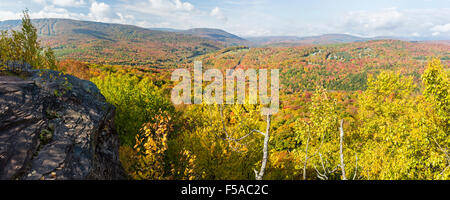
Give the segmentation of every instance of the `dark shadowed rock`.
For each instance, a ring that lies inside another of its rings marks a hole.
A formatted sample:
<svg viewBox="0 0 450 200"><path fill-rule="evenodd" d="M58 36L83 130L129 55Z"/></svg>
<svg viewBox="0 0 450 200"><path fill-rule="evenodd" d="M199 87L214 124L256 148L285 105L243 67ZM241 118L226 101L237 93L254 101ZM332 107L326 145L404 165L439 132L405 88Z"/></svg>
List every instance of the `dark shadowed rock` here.
<svg viewBox="0 0 450 200"><path fill-rule="evenodd" d="M121 179L125 178L123 171L118 158L118 149L119 145L118 136L114 129L114 107L106 102L104 98L94 84L69 75L63 75L55 71L46 71L28 70L24 75L17 76L11 75L0 75L0 179Z"/></svg>

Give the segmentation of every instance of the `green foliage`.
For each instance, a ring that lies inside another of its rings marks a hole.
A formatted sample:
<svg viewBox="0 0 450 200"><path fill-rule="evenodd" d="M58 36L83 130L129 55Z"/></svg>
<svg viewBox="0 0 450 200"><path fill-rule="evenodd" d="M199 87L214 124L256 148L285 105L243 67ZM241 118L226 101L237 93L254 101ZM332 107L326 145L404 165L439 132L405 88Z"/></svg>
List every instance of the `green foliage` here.
<svg viewBox="0 0 450 200"><path fill-rule="evenodd" d="M435 161L441 163L440 168L446 167L439 175L440 178L448 178L450 175L450 170L446 169L450 166L450 152L448 148L450 147L450 73L446 72L440 60L436 58L431 59L428 64L428 65L423 75L424 93L425 98L428 103L426 109L431 113L426 117L428 124L427 129L429 129L431 140L434 144L434 148L439 152L435 155L440 155ZM445 159L447 164L445 166Z"/></svg>
<svg viewBox="0 0 450 200"><path fill-rule="evenodd" d="M412 96L412 92L414 88L412 78L408 77L403 77L399 74L391 72L383 72L375 79L369 77L368 88L358 99L359 107L358 119L362 122L359 130L361 139L364 144L362 159L361 164L366 170L362 172L367 178L374 179L398 179L407 178L410 171L409 164L410 159L406 157L406 144L411 132L411 127L413 118L414 104Z"/></svg>
<svg viewBox="0 0 450 200"><path fill-rule="evenodd" d="M54 53L54 51L50 48L48 48L44 50L44 56L42 61L42 65L44 69L46 69L57 70L56 63L56 59Z"/></svg>
<svg viewBox="0 0 450 200"><path fill-rule="evenodd" d="M120 158L124 167L133 179L254 179L254 169L258 169L261 164L262 148L262 134L255 133L240 140L233 140L245 136L254 129L262 130L266 127L258 105L181 105L176 110L169 100L168 93L172 86L168 80L170 76L170 68L191 67L193 58L202 60L205 68L228 69L234 67L243 69L264 67L281 69L281 110L272 120L269 158L264 179L301 179L303 174L306 179L341 179L340 156L339 120L344 119L343 157L348 178L371 179L450 179L450 76L447 70L449 46L441 44L413 43L398 41L372 41L343 44L286 48L250 48L237 46L219 50L223 45L196 37L174 33L167 34L136 28L129 30L117 25L112 25L108 28L96 23L87 23L84 31L69 36L60 34L51 44L55 47L59 59L68 57L80 61L68 60L57 62L52 48L42 48L38 41L37 31L31 22L28 11L24 11L21 29L0 32L0 70L9 62L25 62L39 69L57 69L94 82L108 101L116 107L115 125L121 141ZM39 138L42 144L51 143L54 127L49 126L40 133ZM55 96L62 97L72 87L66 78L59 89L52 91ZM57 112L45 111L49 120L60 118ZM442 61L433 58L425 66L426 58L431 56L442 56ZM50 81L59 78L45 73ZM315 93L309 92L318 87L329 89L318 89ZM61 21L62 26L67 26L68 21ZM106 63L118 65L100 65Z"/></svg>
<svg viewBox="0 0 450 200"><path fill-rule="evenodd" d="M168 159L172 162L175 167L186 166L186 161L178 162L180 152L188 151L191 156L195 156L194 167L190 169L191 175L198 179L215 179L219 180L236 179L254 179L254 169L258 169L262 154L262 135L256 133L238 141L232 140L241 138L247 134L252 130L262 128L263 124L263 120L260 114L259 107L254 105L229 105L225 106L211 105L193 105L186 110L181 121L184 122L183 128L178 136L169 141ZM173 178L180 179L186 179L184 173L176 173Z"/></svg>
<svg viewBox="0 0 450 200"><path fill-rule="evenodd" d="M335 166L337 166L339 156L338 153L339 133L338 126L339 116L337 106L337 100L333 98L323 89L318 89L312 97L312 104L310 108L310 115L308 119L301 119L296 122L297 126L295 131L299 140L301 141L302 145L297 149L296 153L303 161L307 160L307 167L311 169L316 168L324 173L328 173L328 171L335 171ZM304 167L304 163L297 163L299 169ZM333 179L336 174L330 174L326 177ZM307 175L307 178L313 178L317 175Z"/></svg>
<svg viewBox="0 0 450 200"><path fill-rule="evenodd" d="M17 32L17 34L21 41L21 46L23 50L22 56L23 56L24 61L28 63L33 66L39 66L41 59L40 49L41 49L39 44L37 41L38 37L36 28L32 24L29 16L28 11L24 11L24 15L22 21L22 28L21 32Z"/></svg>
<svg viewBox="0 0 450 200"><path fill-rule="evenodd" d="M41 47L38 41L38 37L36 29L31 22L30 17L27 10L23 11L22 26L20 31L11 30L13 31L2 31L0 34L0 64L4 67L7 62L25 62L38 69L56 69L55 58L53 51L49 48L45 49Z"/></svg>
<svg viewBox="0 0 450 200"><path fill-rule="evenodd" d="M134 147L137 153L136 161L136 166L133 166L135 170L131 172L132 176L136 179L148 179L152 180L163 179L167 176L165 170L165 164L164 160L165 152L168 148L167 143L168 134L171 128L171 118L166 113L162 113L153 117L154 123L148 123L144 125L140 132L140 134L136 135L136 144Z"/></svg>
<svg viewBox="0 0 450 200"><path fill-rule="evenodd" d="M44 145L48 144L52 140L55 127L54 128L54 124L49 124L48 128L45 129L41 131L39 136L40 142Z"/></svg>
<svg viewBox="0 0 450 200"><path fill-rule="evenodd" d="M360 164L362 168L362 175L367 179L439 179L449 175L445 171L447 164L446 156L443 149L439 147L448 143L437 144L435 137L440 134L441 141L445 137L448 142L448 135L442 135L443 131L439 130L438 125L433 121L438 117L430 108L429 104L420 96L415 95L413 91L416 86L413 84L412 77L403 77L398 74L390 72L383 72L375 79L369 79L368 88L358 99L359 109L358 114L359 124L358 131L360 138L354 141L362 144ZM429 65L428 71L432 70Z"/></svg>
<svg viewBox="0 0 450 200"><path fill-rule="evenodd" d="M444 128L447 132L450 131L450 79L448 73L445 72L440 60L435 58L429 61L429 63L423 75L423 82L425 86L424 92L424 96L432 103L440 119L443 124Z"/></svg>
<svg viewBox="0 0 450 200"><path fill-rule="evenodd" d="M164 94L162 90L155 86L149 78L141 78L131 75L116 73L118 74L107 73L102 76L91 79L91 81L95 83L107 100L107 101L116 106L116 112L115 123L122 144L133 145L135 136L139 131L144 123L154 123L154 117L162 111L166 111L169 115L174 113L174 108Z"/></svg>
<svg viewBox="0 0 450 200"><path fill-rule="evenodd" d="M435 92L447 87L448 75L436 61L429 64L424 74L424 95L421 94L412 77L395 72L383 71L377 77L368 76L367 89L363 92L348 96L338 92L328 92L324 89L318 89L313 94L306 92L302 97L302 108L297 110L283 109L274 118L272 125L273 134L271 138L268 164L264 179L301 179L303 174L306 179L342 179L342 172L340 166L340 153L339 120L344 119L343 155L347 179L448 179L450 175L450 161L448 155L449 138L444 109L445 92ZM234 140L242 137L253 130L262 130L265 124L257 105L190 105L177 108L182 112L181 118L172 120L167 117L147 119L143 129L138 125L140 132L136 137L136 149L124 148L121 157L125 167L135 179L182 179L186 180L203 179L254 179L253 169L259 169L262 152L262 135L254 134L239 140ZM134 100L133 94L143 88L138 77L116 73L93 79L103 91L111 91L105 95L109 101L116 101L115 105L127 105L128 120L138 107L143 108L148 106L127 102L140 102L120 100L122 95ZM172 115L165 113L163 109L150 115L154 117ZM165 97L161 91L153 96ZM152 91L157 91L156 86L152 86ZM356 97L357 102L348 102Z"/></svg>

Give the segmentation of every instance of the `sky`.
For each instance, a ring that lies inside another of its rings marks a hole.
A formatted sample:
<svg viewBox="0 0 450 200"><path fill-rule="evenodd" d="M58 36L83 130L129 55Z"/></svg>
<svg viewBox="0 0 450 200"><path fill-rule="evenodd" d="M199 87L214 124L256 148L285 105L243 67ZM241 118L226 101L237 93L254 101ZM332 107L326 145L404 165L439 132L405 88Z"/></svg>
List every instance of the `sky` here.
<svg viewBox="0 0 450 200"><path fill-rule="evenodd" d="M146 28L173 28L178 29L201 28L218 28L243 37L266 36L308 36L337 33L368 37L381 36L412 37L434 39L450 39L450 0L379 0L375 1L363 0L110 0L0 0L0 20L20 19L22 10L28 8L32 18L63 18L135 25Z"/></svg>

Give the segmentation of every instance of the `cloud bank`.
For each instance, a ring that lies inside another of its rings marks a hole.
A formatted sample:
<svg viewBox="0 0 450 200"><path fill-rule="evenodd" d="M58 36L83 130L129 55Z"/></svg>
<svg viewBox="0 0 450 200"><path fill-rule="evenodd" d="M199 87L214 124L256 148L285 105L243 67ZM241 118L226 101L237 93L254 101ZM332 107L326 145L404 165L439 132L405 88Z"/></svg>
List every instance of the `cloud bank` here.
<svg viewBox="0 0 450 200"><path fill-rule="evenodd" d="M343 33L369 37L380 36L415 37L419 38L450 39L450 8L441 7L435 8L402 8L394 7L347 11L338 12L333 14L323 13L328 19L324 21L312 19L304 20L305 16L298 12L287 13L271 11L271 7L276 6L275 2L264 0L243 1L227 0L221 1L199 0L195 1L191 0L117 0L111 1L89 0L30 0L22 5L31 5L30 14L32 18L64 18L113 23L132 24L148 28L153 27L176 28L180 29L195 28L220 28L241 36L284 35L302 36L332 33ZM0 8L0 20L20 19L21 11L17 7L10 3ZM284 7L289 8L289 3ZM261 9L264 5L266 9Z"/></svg>

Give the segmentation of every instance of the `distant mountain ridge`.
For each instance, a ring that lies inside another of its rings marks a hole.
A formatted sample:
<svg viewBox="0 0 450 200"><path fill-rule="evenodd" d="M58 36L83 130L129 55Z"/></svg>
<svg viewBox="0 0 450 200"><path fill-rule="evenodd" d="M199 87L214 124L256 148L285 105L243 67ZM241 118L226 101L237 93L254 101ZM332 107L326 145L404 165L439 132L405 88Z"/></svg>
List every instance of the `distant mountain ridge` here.
<svg viewBox="0 0 450 200"><path fill-rule="evenodd" d="M269 36L253 37L249 37L245 38L254 45L259 46L288 46L311 45L317 45L332 44L345 43L360 42L378 40L399 40L413 42L429 42L446 43L448 44L450 40L444 40L446 39L438 40L433 40L429 38L411 37L382 36L372 37L363 37L355 36L347 34L323 34L325 35L311 36L302 37L294 36Z"/></svg>
<svg viewBox="0 0 450 200"><path fill-rule="evenodd" d="M103 37L109 34L101 34L107 29L117 30L122 34L128 35L131 33L136 32L145 32L156 35L187 35L205 39L220 43L224 46L231 46L244 45L256 47L261 46L296 46L301 45L346 43L353 42L359 42L373 40L382 40L389 39L410 41L419 40L427 40L423 38L391 37L387 36L371 37L361 37L345 34L327 34L315 36L300 37L296 36L271 36L251 37L243 38L220 29L208 28L196 28L184 30L169 28L144 28L132 25L126 25L87 21L82 21L66 19L47 18L45 19L34 19L33 21L38 29L39 34L42 36L55 36L58 34L77 34L88 35L102 39L107 39ZM5 30L19 27L21 22L20 20L8 20L6 21L0 21L0 30ZM57 30L54 25L58 23L69 23L75 26L83 27L88 24L96 27L96 30L77 30L73 27L66 30L64 26L58 26ZM116 36L113 31L109 36L113 37Z"/></svg>
<svg viewBox="0 0 450 200"><path fill-rule="evenodd" d="M45 18L47 19L33 19L32 21L36 27L41 41L54 49L58 58L67 58L103 64L135 65L161 68L172 67L166 64L176 65L183 60L189 59L221 49L232 46L269 47L290 47L295 46L346 43L391 39L398 40L408 40L401 38L384 37L366 38L343 34L329 34L305 37L289 36L275 36L243 38L220 29L198 28L182 30L167 28L144 28L132 25L115 24L98 22L73 20L69 19ZM0 21L0 30L19 29L22 20ZM449 44L444 42L439 43Z"/></svg>
<svg viewBox="0 0 450 200"><path fill-rule="evenodd" d="M189 29L181 32L181 33L193 35L202 37L207 38L213 40L225 42L230 45L240 45L247 42L246 40L240 37L220 29L200 28L196 28L192 29Z"/></svg>
<svg viewBox="0 0 450 200"><path fill-rule="evenodd" d="M245 38L256 45L267 46L267 45L274 46L294 46L298 45L317 44L330 44L341 43L360 42L374 40L374 38L366 38L345 34L323 34L325 35L313 36L302 37L294 36L271 36L253 37Z"/></svg>
<svg viewBox="0 0 450 200"><path fill-rule="evenodd" d="M130 25L114 24L66 19L33 19L32 22L35 26L42 42L52 47L59 58L72 58L90 62L105 64L119 64L149 66L159 66L159 64L168 62L177 63L182 59L186 59L221 49L227 46L225 43L198 36L181 33L153 30ZM19 29L21 24L21 20L0 21L0 30Z"/></svg>
<svg viewBox="0 0 450 200"><path fill-rule="evenodd" d="M180 33L185 34L192 35L209 39L216 41L223 42L228 46L233 46L238 45L249 44L247 40L238 36L225 31L220 29L208 28L196 28L184 30L168 28L149 28L150 30L154 30L172 32Z"/></svg>
<svg viewBox="0 0 450 200"><path fill-rule="evenodd" d="M101 28L106 29L104 28L122 29L126 28L134 30L135 29L153 31L163 32L173 34L173 33L180 34L190 35L203 38L222 43L226 46L231 46L244 44L248 41L236 35L232 34L220 29L206 28L195 28L186 30L182 30L169 28L144 28L132 25L128 25L107 23L100 22L86 21L82 21L69 19L49 18L44 18L42 19L33 19L32 21L35 25L38 30L38 33L42 36L53 36L58 33L62 33L66 34L65 30L58 30L64 32L57 32L53 27L55 23L61 22L75 24L80 26L84 26L87 24L95 24ZM5 30L17 28L21 25L21 20L8 20L6 21L0 21L0 30ZM81 32L81 34L89 34L85 32ZM71 30L67 31L70 33ZM99 29L98 31L103 31Z"/></svg>

